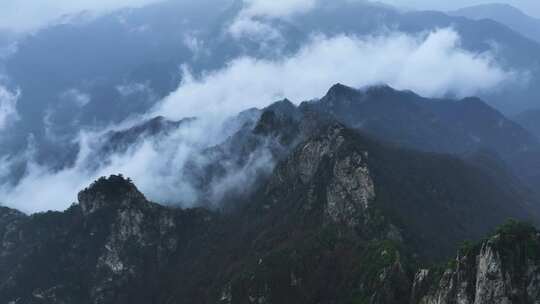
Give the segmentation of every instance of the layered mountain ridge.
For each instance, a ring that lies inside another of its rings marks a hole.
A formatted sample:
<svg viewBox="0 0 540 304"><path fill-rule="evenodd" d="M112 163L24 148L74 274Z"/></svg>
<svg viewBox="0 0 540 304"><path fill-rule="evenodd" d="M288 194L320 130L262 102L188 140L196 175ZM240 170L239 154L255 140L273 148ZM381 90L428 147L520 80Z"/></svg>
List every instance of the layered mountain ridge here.
<svg viewBox="0 0 540 304"><path fill-rule="evenodd" d="M233 163L241 167L264 147L277 163L270 171L259 171L250 191L232 192L220 199L221 208L202 203L213 208L181 209L161 206L148 201L129 179L115 175L100 179L79 194L78 203L64 212L50 212L28 216L7 208L0 208L0 302L13 303L407 303L450 303L463 294L474 303L535 303L540 285L534 274L537 266L534 248L540 246L535 228L519 229L515 238L515 226L497 232L503 241L494 246L491 239L471 247L445 270L424 270L434 263L447 260L464 240L480 240L507 219L538 220L535 199L501 164L500 172L476 158L461 156L465 149L446 151L455 155L413 150L415 145L380 142L386 133L369 131L379 129L371 127L392 122L393 111L375 113L378 107L411 112L407 119L414 122L419 114L430 119L417 122L420 128L407 123L397 125L407 141L414 133L424 138L430 132L413 132L436 124L455 132L440 116L447 115L454 106L484 113L485 121L499 125L499 115L477 100L459 102L424 100L410 92L400 92L384 86L359 91L338 84L322 99L297 106L286 99L259 111L245 113L242 127L222 143L205 151L211 157L201 166L190 165L190 174L199 178L202 190L209 181L223 177L223 165ZM158 136L183 125L158 118L121 136L108 135L124 144L141 135ZM365 123L362 115L367 111L374 122ZM480 132L467 124L465 112L463 125L472 132ZM456 132L456 144L468 137ZM509 132L521 130L508 122ZM459 271L478 274L464 278ZM454 289L458 286L469 286L461 293ZM527 272L524 280L504 279L520 277Z"/></svg>
<svg viewBox="0 0 540 304"><path fill-rule="evenodd" d="M6 135L5 144L0 147L1 155L16 155L27 148L27 138L31 133L39 149L37 160L55 167L64 165L76 157L76 148L66 149L81 129L117 123L135 114L144 113L177 88L182 78L177 66L190 66L195 76L221 70L232 59L246 56L258 59L273 59L277 54L294 54L311 40L314 33L320 33L328 37L346 35L362 37L384 32L390 29L416 36L441 28L452 28L463 38L460 47L476 54L496 53L497 61L503 70L529 75L498 89L482 92L483 98L510 114L534 108L540 94L538 68L540 44L523 36L500 23L490 20L473 20L437 12L404 12L367 1L320 2L314 10L285 20L271 20L270 25L282 32L279 51L265 49L266 42L254 41L249 37L235 38L227 31L245 7L242 1L208 0L193 3L172 0L160 2L144 8L123 10L83 22L57 24L25 37L17 43L17 51L1 60L0 68L7 77L3 77L2 84L14 92L21 91L17 105L19 117Z"/></svg>
<svg viewBox="0 0 540 304"><path fill-rule="evenodd" d="M467 98L460 100L423 98L409 91L398 91L385 85L359 90L336 84L320 101L303 103L301 107L309 108L322 113L329 113L338 120L351 127L362 131L382 140L418 150L456 155L460 157L483 150L489 151L506 164L513 174L535 187L540 170L538 155L540 148L540 141L532 134L478 98Z"/></svg>
<svg viewBox="0 0 540 304"><path fill-rule="evenodd" d="M461 16L476 20L485 19L491 19L506 25L512 29L533 40L540 42L540 31L539 27L540 23L540 19L528 15L524 12L510 5L499 3L495 3L491 4L487 4L468 7L463 8L449 13L450 15Z"/></svg>

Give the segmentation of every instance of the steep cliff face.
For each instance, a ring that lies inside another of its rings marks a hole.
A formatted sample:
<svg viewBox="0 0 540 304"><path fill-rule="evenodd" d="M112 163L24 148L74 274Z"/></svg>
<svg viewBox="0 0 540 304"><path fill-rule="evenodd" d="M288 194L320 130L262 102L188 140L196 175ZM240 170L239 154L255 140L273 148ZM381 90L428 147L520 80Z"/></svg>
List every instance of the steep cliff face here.
<svg viewBox="0 0 540 304"><path fill-rule="evenodd" d="M498 153L502 158L510 160L517 154L522 156L523 151L532 150L538 151L540 142L530 133L478 98L467 98L460 100L424 98L410 91L399 91L385 85L371 87L359 90L338 84L333 86L323 98L314 102L304 102L301 107L329 113L341 122L352 128L358 129L373 135L380 139L401 144L416 149L426 151L457 154L474 151L480 148L485 148Z"/></svg>
<svg viewBox="0 0 540 304"><path fill-rule="evenodd" d="M499 300L515 293L534 297L539 288L535 269L525 265L536 265L533 259L524 259L522 253L539 243L534 238L520 246L522 238L500 238L505 242L469 249L461 254L455 266L444 271L430 270L417 271L417 265L445 259L462 239L478 239L508 217L527 218L527 208L519 194L502 187L479 167L454 157L411 151L381 143L350 129L329 117L302 107L298 108L285 100L265 109L253 123L247 123L221 145L207 149L212 161L193 170L201 173L201 185L216 178L226 177L222 161L241 167L263 149L268 150L276 164L259 176L253 188L243 195L233 195L227 200L236 207L226 211L201 209L184 210L169 208L149 202L128 179L118 176L100 179L78 195L79 202L64 212L52 212L27 216L10 209L0 208L0 303L78 303L82 304L211 303L237 304L250 303L296 304L303 303L401 304L410 300L419 303L474 303L475 299ZM506 244L502 252L496 244ZM519 279L525 273L530 279Z"/></svg>
<svg viewBox="0 0 540 304"><path fill-rule="evenodd" d="M402 238L398 229L377 213L375 186L368 163L369 154L366 146L362 146L352 132L340 124L333 123L320 127L318 132L297 145L287 158L278 164L265 186L261 188L254 201L244 213L245 230L253 231L251 250L241 266L232 268L222 289L222 303L345 303L354 299L358 301L370 300L374 303L399 303L401 298L408 298L409 275L402 249Z"/></svg>
<svg viewBox="0 0 540 304"><path fill-rule="evenodd" d="M504 215L521 208L514 204L510 211L503 191L494 196L493 189L483 189L490 181L462 161L438 155L427 155L392 149L364 137L338 123L330 123L300 143L276 168L266 184L248 207L241 222L247 223L244 230L251 231L252 247L243 263L234 267L224 276L225 284L220 288L223 303L391 303L402 303L409 300L416 256L425 258L452 251L459 239L475 235L479 237L504 220ZM440 176L437 172L447 172L454 182ZM479 224L473 220L482 214L485 220ZM460 190L468 195L456 195ZM484 208L491 208L487 214Z"/></svg>
<svg viewBox="0 0 540 304"><path fill-rule="evenodd" d="M24 253L18 245L20 241L20 227L28 218L27 216L20 212L8 208L0 207L0 269L5 270L5 271L0 271L0 279L3 283L9 280L9 272L7 270L13 267L12 261L20 254Z"/></svg>
<svg viewBox="0 0 540 304"><path fill-rule="evenodd" d="M304 102L301 107L330 114L349 127L363 131L379 139L423 151L459 155L471 153L484 149L494 152L516 176L536 187L540 170L539 160L540 141L532 134L478 98L466 98L462 100L436 99L423 98L410 91L399 91L384 85L358 90L338 84L332 87L324 97L314 102Z"/></svg>
<svg viewBox="0 0 540 304"><path fill-rule="evenodd" d="M324 222L336 223L351 228L356 228L363 222L370 204L375 198L374 184L367 165L368 152L352 148L344 127L338 124L327 126L327 131L299 145L289 158L280 165L275 171L266 190L268 195L273 203L279 203L284 201L282 189L288 189L298 187L304 187L307 194L306 201L303 207L307 210L314 208L319 198L323 201ZM327 177L321 186L320 182L323 176ZM324 185L324 189L318 188Z"/></svg>
<svg viewBox="0 0 540 304"><path fill-rule="evenodd" d="M151 300L155 295L154 284L151 280L155 279L170 263L170 259L176 248L178 240L176 234L176 216L175 212L154 204L149 203L133 184L119 176L113 176L109 178L100 180L90 187L79 194L79 205L83 218L91 222L94 217L104 217L103 213L107 212L110 221L100 228L94 226L93 229L105 229L105 231L90 231L90 236L102 233L99 251L95 257L95 265L89 292L92 299L98 303L109 303L119 299L124 302L135 296ZM141 289L133 294L136 285Z"/></svg>
<svg viewBox="0 0 540 304"><path fill-rule="evenodd" d="M131 182L120 176L113 176L99 180L79 194L79 203L63 213L45 213L27 217L11 210L2 210L0 218L3 225L6 218L10 221L1 228L3 239L0 261L1 265L0 302L5 303L159 303L164 301L161 297L169 285L172 269L186 264L175 260L187 250L197 251L201 247L206 248L211 241L205 231L217 223L211 213L206 211L169 209L147 201ZM198 256L194 255L185 263L198 261ZM199 282L194 278L194 284Z"/></svg>
<svg viewBox="0 0 540 304"><path fill-rule="evenodd" d="M515 222L511 222L500 228L496 235L477 245L462 249L451 266L444 270L420 270L415 277L412 294L412 303L430 304L447 304L451 303L474 304L504 304L508 303L523 304L531 304L540 302L540 233L530 226Z"/></svg>

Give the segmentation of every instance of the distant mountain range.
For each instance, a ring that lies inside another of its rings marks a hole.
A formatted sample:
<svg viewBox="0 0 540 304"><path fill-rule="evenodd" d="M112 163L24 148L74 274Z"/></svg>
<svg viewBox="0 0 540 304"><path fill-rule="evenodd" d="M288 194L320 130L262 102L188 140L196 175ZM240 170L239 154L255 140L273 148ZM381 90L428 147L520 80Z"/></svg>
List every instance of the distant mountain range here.
<svg viewBox="0 0 540 304"><path fill-rule="evenodd" d="M419 150L430 152L444 153L464 156L485 150L493 152L495 157L503 160L515 175L522 177L523 181L533 183L535 188L539 181L540 165L540 142L537 137L503 115L478 98L468 98L461 100L425 99L409 91L397 91L387 86L372 87L365 90L357 90L341 85L335 85L325 97L314 103L305 103L301 106L312 108L322 113L329 113L347 125L389 142Z"/></svg>
<svg viewBox="0 0 540 304"><path fill-rule="evenodd" d="M195 75L205 71L213 71L225 66L229 60L241 56L251 56L255 58L272 58L273 54L248 38L232 39L224 33L243 7L239 1L207 0L194 5L181 1L168 1L140 9L125 10L75 24L63 24L44 29L19 41L16 53L0 63L11 88L19 88L22 93L17 104L19 119L3 141L0 151L3 155L26 149L28 136L32 134L33 141L38 148L38 161L62 166L66 159L73 158L73 149L66 149L81 128L118 122L137 113L144 113L158 101L176 88L180 81L179 65L187 64ZM323 3L313 11L290 18L272 21L272 25L279 29L283 38L280 43L281 54L293 54L316 32L330 36L338 34L368 35L389 29L416 34L439 28L452 27L460 34L462 47L473 52L490 51L496 45L496 55L503 68L528 74L521 83L484 93L480 97L491 105L506 113L513 114L536 107L540 94L540 44L496 21L467 19L436 12L401 12L392 8L362 2L342 1L338 3ZM74 98L85 102L72 102Z"/></svg>
<svg viewBox="0 0 540 304"><path fill-rule="evenodd" d="M504 4L484 4L480 5L472 6L449 12L450 15L461 16L476 20L489 19L493 20L505 25L526 37L540 43L540 19L528 15L522 11L510 5Z"/></svg>
<svg viewBox="0 0 540 304"><path fill-rule="evenodd" d="M302 103L297 107L287 100L276 103L267 108L266 112L279 113L278 117L290 117L278 125L290 127L289 135L278 146L288 146L295 142L295 137L302 133L302 128L297 127L295 121L303 112L316 113L318 117L334 120L369 136L397 146L425 152L447 154L466 160L485 160L478 163L490 169L497 178L508 178L505 183L510 184L524 184L531 189L536 189L540 182L540 140L534 132L530 131L522 120L516 119L521 125L509 119L478 98L466 98L462 100L442 99L431 99L420 96L410 91L399 91L385 85L356 89L340 84L335 84L323 98ZM106 159L109 154L125 151L147 138L165 136L176 128L181 128L197 118L191 118L176 122L169 121L161 116L130 128L109 133L105 135L102 148L97 149L97 154L93 157L97 163L99 159ZM219 164L219 157L243 159L247 157L236 155L255 151L257 139L245 139L248 132L244 131L218 148L212 148L208 152ZM275 127L273 121L265 122L270 117L262 110L252 109L230 121L239 126L254 127L257 120L261 116L257 132L265 132L266 128ZM281 150L276 146L270 150L277 153ZM247 144L247 148L238 148Z"/></svg>
<svg viewBox="0 0 540 304"><path fill-rule="evenodd" d="M494 230L508 218L539 221L539 200L529 196L525 186L514 180L509 172L485 165L485 161L498 161L479 157L466 159L439 153L420 152L380 142L345 125L346 113L358 107L374 107L401 99L410 113L425 113L433 101L425 100L410 92L400 92L384 86L360 91L336 84L324 98L297 107L285 99L261 110L253 123L247 123L236 133L208 151L214 157L206 165L193 168L192 173L202 178L201 187L222 174L221 165L232 162L240 164L250 159L261 145L269 148L279 162L269 172L261 171L250 191L231 193L221 202L222 208L175 209L150 203L130 180L120 176L101 178L78 195L78 203L64 212L50 212L28 216L11 209L0 208L0 300L4 302L44 303L254 303L421 303L442 298L451 303L452 299L466 297L478 303L508 303L509 299L524 299L520 303L533 303L540 291L540 285L535 279L540 244L537 231L531 226L514 221ZM182 128L182 123L169 123L158 117L133 129L109 136L122 147L138 136L156 136L173 128ZM479 243L467 243L460 247L457 259L440 268L429 266L452 257L463 240L479 240L492 231L494 236ZM424 137L421 123L409 126ZM470 106L476 110L479 101L472 100Z"/></svg>

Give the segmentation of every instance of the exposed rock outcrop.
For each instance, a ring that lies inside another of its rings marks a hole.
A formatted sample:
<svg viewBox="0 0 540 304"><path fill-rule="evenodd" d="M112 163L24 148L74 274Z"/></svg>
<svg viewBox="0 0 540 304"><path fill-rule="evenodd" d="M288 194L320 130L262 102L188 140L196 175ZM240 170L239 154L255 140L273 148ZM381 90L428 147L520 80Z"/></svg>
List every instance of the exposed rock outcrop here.
<svg viewBox="0 0 540 304"><path fill-rule="evenodd" d="M125 179L121 176L114 176L114 175L108 178L102 178L89 187L78 194L79 205L84 215L86 216L106 208L127 208L141 206L146 202L146 198L137 189L130 181Z"/></svg>
<svg viewBox="0 0 540 304"><path fill-rule="evenodd" d="M250 116L241 129L222 143L205 151L211 161L192 168L202 190L208 183L228 177L227 173L259 158L261 148L271 155L271 165L239 185L244 194L226 197L235 207L225 212L202 209L183 210L165 207L149 202L130 180L120 176L102 178L79 194L79 203L64 211L26 216L10 209L0 209L0 303L133 304L162 303L252 303L291 304L308 303L433 304L535 303L539 292L536 248L539 244L535 229L523 234L500 232L500 237L462 251L450 268L417 271L418 265L442 260L465 238L480 238L509 216L521 217L526 212L519 195L504 188L481 169L455 157L411 151L381 143L357 132L327 116L304 107L297 108L286 99ZM391 89L381 86L368 94L385 95ZM331 94L338 96L343 87L337 86Z"/></svg>
<svg viewBox="0 0 540 304"><path fill-rule="evenodd" d="M64 213L48 213L27 217L12 210L0 209L0 234L2 247L0 251L0 279L0 303L159 303L166 279L172 270L173 266L177 267L176 256L184 251L178 249L179 244L187 237L194 248L207 242L198 243L199 236L186 235L182 230L193 231L203 230L212 225L212 218L207 212L187 211L171 209L149 202L145 198L129 180L118 175L100 179L79 194L79 203ZM14 257L13 252L21 254Z"/></svg>
<svg viewBox="0 0 540 304"><path fill-rule="evenodd" d="M448 269L436 271L420 270L416 275L413 287L412 303L429 304L448 304L452 303L469 304L531 304L540 303L540 234L531 226L515 222L511 222L500 228L496 235L477 245L462 249L455 261Z"/></svg>
<svg viewBox="0 0 540 304"><path fill-rule="evenodd" d="M323 201L323 206L325 222L330 223L341 224L353 229L360 225L371 202L375 197L374 184L367 163L368 152L352 148L350 140L346 139L348 135L346 128L338 124L331 124L323 132L299 145L287 160L278 167L270 181L267 192L275 204L284 198L282 189L290 188L289 183L300 183L295 187L307 187L308 195L304 207L309 210L314 208L317 201ZM325 179L323 184L319 183L321 179Z"/></svg>

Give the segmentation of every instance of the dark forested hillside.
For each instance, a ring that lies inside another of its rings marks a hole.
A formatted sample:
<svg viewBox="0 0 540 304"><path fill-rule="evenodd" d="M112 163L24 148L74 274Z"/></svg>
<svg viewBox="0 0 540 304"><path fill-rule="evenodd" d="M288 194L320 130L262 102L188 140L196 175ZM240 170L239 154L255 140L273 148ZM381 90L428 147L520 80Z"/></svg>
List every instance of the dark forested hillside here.
<svg viewBox="0 0 540 304"><path fill-rule="evenodd" d="M450 154L464 156L481 151L491 151L497 158L506 163L506 167L514 174L533 187L537 187L540 159L540 142L535 135L494 109L478 98L467 98L462 100L438 99L429 99L421 97L409 91L398 91L387 86L372 87L365 90L358 90L341 85L336 85L331 88L326 96L316 102L304 103L303 107L330 114L347 125L389 142L424 151Z"/></svg>
<svg viewBox="0 0 540 304"><path fill-rule="evenodd" d="M251 194L229 196L227 204L237 205L227 211L196 209L186 210L163 207L147 201L131 181L121 176L102 178L79 194L79 202L64 212L51 212L27 216L6 208L0 210L1 253L0 300L4 302L41 303L247 303L346 303L401 303L410 296L417 267L450 258L463 239L479 240L508 218L534 219L534 207L521 190L503 185L481 166L452 156L413 151L381 143L346 127L333 119L302 107L298 110L284 100L264 110L258 122L229 139L237 143L250 143L239 150L249 154L253 147L273 138L282 148L276 151L279 162L270 173L263 173ZM246 136L254 138L247 141L239 141ZM211 165L210 172L221 172Z"/></svg>

